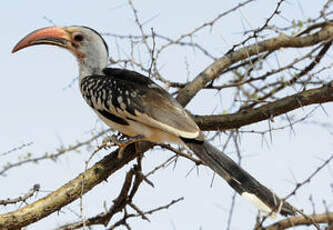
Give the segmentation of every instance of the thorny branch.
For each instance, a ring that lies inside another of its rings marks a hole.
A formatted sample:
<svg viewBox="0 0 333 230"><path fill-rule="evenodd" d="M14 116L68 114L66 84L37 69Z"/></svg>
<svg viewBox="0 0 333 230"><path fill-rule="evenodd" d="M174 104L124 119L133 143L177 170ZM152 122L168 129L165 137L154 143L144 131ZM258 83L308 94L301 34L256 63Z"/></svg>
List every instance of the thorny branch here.
<svg viewBox="0 0 333 230"><path fill-rule="evenodd" d="M296 194L297 191L304 185L310 182L314 177L320 171L331 162L333 158L333 154L321 165L308 177L303 181L302 182L298 182L295 187L293 191L289 193L290 194L285 197L285 200Z"/></svg>
<svg viewBox="0 0 333 230"><path fill-rule="evenodd" d="M199 126L203 130L221 130L233 128L238 128L246 125L265 120L270 119L274 117L308 105L314 104L318 104L333 101L333 81L320 88L307 90L266 104L255 109L246 110L239 112L231 114L194 116L194 119Z"/></svg>

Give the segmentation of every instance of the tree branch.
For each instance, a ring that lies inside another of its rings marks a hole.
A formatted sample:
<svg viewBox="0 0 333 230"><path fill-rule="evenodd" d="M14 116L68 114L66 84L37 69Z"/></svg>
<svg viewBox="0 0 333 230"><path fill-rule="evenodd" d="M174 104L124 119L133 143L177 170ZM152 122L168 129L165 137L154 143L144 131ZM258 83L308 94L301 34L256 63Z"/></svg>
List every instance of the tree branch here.
<svg viewBox="0 0 333 230"><path fill-rule="evenodd" d="M313 223L311 222L318 223L331 223L333 220L333 215L332 211L327 213L319 214L312 215L307 218L303 216L297 216L284 219L273 224L267 227L259 227L255 229L257 230L281 230L286 229L292 227L304 225L309 225Z"/></svg>
<svg viewBox="0 0 333 230"><path fill-rule="evenodd" d="M254 123L268 119L288 112L307 105L329 102L333 102L333 81L324 86L320 88L307 90L275 101L254 109L241 111L236 113L231 114L217 115L206 115L202 116L194 115L194 119L199 126L201 130L224 130L228 129L237 128Z"/></svg>

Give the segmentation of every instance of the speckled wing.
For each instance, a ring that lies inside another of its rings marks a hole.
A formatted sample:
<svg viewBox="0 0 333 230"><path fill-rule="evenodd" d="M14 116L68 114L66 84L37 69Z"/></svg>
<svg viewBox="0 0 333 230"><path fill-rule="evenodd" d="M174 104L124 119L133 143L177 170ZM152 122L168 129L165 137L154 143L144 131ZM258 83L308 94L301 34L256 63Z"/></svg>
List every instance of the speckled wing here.
<svg viewBox="0 0 333 230"><path fill-rule="evenodd" d="M118 81L117 85L122 88L121 93L123 99L123 103L127 103L123 106L123 110L127 111L129 118L136 120L152 127L158 128L184 138L195 138L199 135L200 131L198 127L191 117L186 112L180 104L167 92L148 78L136 72L125 70L108 68L103 71L108 76L109 76Z"/></svg>
<svg viewBox="0 0 333 230"><path fill-rule="evenodd" d="M196 138L199 134L199 128L189 115L185 111L177 101L168 94L162 93L162 89L153 86L153 88L148 89L145 94L137 98L134 102L137 106L136 112L137 120L142 122L148 125L152 125L155 127L172 133L185 138ZM141 105L141 108L138 106Z"/></svg>

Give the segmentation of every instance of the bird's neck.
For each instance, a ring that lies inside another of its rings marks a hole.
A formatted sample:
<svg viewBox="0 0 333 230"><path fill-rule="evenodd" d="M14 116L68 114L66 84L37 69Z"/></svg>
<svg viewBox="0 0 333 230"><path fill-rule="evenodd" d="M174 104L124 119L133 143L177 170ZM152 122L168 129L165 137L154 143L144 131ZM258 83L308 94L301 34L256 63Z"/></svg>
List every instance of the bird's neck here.
<svg viewBox="0 0 333 230"><path fill-rule="evenodd" d="M107 67L107 63L108 61L107 57L103 56L99 57L92 57L87 55L85 58L79 59L78 58L79 66L79 79L80 81L84 78L88 76L95 75L102 75L103 73L103 69Z"/></svg>

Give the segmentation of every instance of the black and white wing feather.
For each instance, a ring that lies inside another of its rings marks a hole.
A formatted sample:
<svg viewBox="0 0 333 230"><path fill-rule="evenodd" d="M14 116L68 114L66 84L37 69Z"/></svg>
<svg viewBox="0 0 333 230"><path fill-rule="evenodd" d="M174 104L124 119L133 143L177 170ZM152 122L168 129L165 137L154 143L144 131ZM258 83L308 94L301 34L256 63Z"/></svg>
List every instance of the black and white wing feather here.
<svg viewBox="0 0 333 230"><path fill-rule="evenodd" d="M85 77L81 82L81 91L88 104L98 111L102 116L111 118L125 125L130 120L134 120L154 128L160 129L179 137L188 138L195 138L199 135L200 131L196 124L177 101L168 93L162 88L148 78L136 72L122 69L107 68L103 70L105 76L96 75Z"/></svg>

